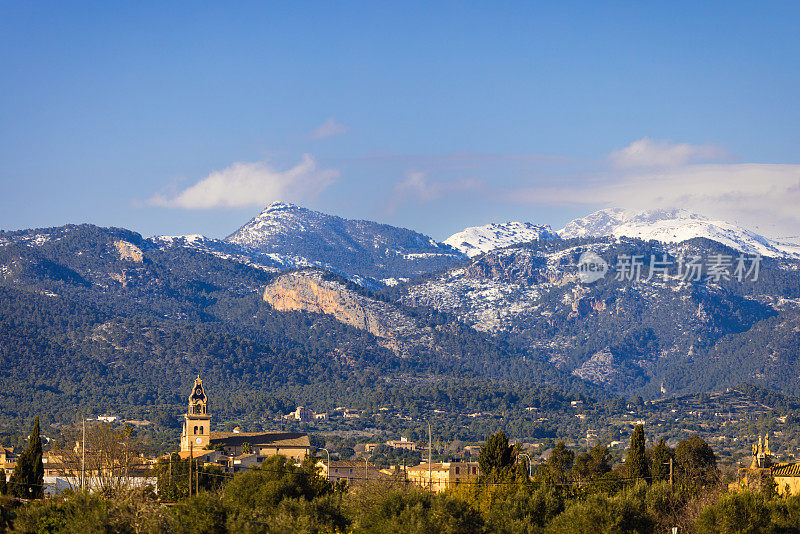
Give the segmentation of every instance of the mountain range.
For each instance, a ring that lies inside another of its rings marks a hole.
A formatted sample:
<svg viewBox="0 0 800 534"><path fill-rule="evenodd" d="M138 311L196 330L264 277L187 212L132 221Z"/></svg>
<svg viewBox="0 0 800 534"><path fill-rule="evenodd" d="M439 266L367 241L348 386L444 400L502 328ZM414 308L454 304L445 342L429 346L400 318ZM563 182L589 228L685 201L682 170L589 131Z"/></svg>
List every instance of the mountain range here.
<svg viewBox="0 0 800 534"><path fill-rule="evenodd" d="M341 275L372 289L394 284L459 264L482 254L514 245L544 240L567 240L575 238L624 237L674 244L697 238L707 238L742 253L789 259L800 259L800 245L776 241L739 226L680 209L664 210L626 210L615 208L605 209L573 221L557 232L548 225L514 221L467 228L439 242L415 231L369 221L344 219L283 202L277 202L270 205L238 230L222 240L197 235L153 237L165 246L176 245L192 247L266 268L318 267Z"/></svg>
<svg viewBox="0 0 800 534"><path fill-rule="evenodd" d="M140 417L154 417L183 401L174 395L198 371L221 384L232 396L217 409L231 414L268 405L278 410L313 397L319 403L337 406L388 387L421 381L492 382L509 389L548 387L597 398L636 395L653 398L716 390L745 381L794 394L800 394L800 247L773 241L744 228L680 210L642 211L606 209L574 221L559 231L535 223L513 222L469 228L440 242L417 232L373 222L348 220L284 203L274 203L224 240L196 235L145 237L129 230L88 225L0 232L0 400L6 414L29 415L35 407L68 417L76 405L107 404L111 410L126 406ZM706 265L695 280L681 275L680 257L729 257L732 270L741 254L762 255L757 272L739 281L733 270L717 277ZM609 263L609 273L590 284L580 277L582 259L588 251ZM640 257L643 277L625 278L614 271L624 258Z"/></svg>

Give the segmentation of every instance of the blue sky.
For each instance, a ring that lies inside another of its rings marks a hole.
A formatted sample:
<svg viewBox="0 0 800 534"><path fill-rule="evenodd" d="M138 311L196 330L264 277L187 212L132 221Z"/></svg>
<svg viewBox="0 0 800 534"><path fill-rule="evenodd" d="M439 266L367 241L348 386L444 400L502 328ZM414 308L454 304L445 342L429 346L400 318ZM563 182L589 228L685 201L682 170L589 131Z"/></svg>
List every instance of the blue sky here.
<svg viewBox="0 0 800 534"><path fill-rule="evenodd" d="M507 220L527 220L559 227L573 218L610 205L645 208L677 205L757 228L770 236L800 235L800 9L795 2L554 2L546 3L430 2L184 3L113 2L0 3L0 229L13 229L85 222L131 228L146 235L198 233L219 237L229 234L272 200L285 200L350 218L366 218L412 228L442 239L463 227Z"/></svg>

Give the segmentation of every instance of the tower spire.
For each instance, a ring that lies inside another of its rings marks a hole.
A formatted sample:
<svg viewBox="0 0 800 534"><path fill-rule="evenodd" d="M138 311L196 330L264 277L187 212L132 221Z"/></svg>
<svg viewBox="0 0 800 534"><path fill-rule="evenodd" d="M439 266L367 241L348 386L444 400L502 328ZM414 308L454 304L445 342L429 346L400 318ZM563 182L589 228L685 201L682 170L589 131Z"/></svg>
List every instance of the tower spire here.
<svg viewBox="0 0 800 534"><path fill-rule="evenodd" d="M198 373L188 399L188 408L187 412L184 416L184 421L183 432L181 438L181 451L188 451L192 448L197 448L201 449L208 445L210 441L210 422L211 416L208 412L208 399L204 389L202 380Z"/></svg>

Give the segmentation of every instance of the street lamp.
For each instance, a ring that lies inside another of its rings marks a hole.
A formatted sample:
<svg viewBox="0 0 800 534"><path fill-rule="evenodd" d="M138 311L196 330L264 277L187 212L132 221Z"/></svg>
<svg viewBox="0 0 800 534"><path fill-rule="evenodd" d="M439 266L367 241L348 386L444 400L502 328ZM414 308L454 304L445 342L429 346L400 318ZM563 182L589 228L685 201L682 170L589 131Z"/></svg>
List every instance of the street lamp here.
<svg viewBox="0 0 800 534"><path fill-rule="evenodd" d="M327 448L321 448L318 450L324 450L326 453L328 462L326 474L326 480L329 480L330 476L330 467L331 469L330 460L330 454Z"/></svg>
<svg viewBox="0 0 800 534"><path fill-rule="evenodd" d="M82 423L81 455L81 468L80 477L79 481L81 490L83 490L85 485L85 449L86 431L86 427L85 423L86 421L85 412L82 408L77 414L81 417Z"/></svg>
<svg viewBox="0 0 800 534"><path fill-rule="evenodd" d="M430 420L428 420L429 440L429 491L432 491L432 429L431 425Z"/></svg>

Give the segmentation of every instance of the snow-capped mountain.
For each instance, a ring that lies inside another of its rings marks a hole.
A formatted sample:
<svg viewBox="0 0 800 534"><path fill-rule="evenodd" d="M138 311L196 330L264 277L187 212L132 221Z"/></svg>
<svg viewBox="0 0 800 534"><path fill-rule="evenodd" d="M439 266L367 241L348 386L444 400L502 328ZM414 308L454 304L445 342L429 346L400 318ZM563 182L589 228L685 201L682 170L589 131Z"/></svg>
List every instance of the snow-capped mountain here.
<svg viewBox="0 0 800 534"><path fill-rule="evenodd" d="M681 209L645 210L629 210L617 208L601 210L571 222L558 232L563 239L586 237L599 237L606 236L639 238L645 240L656 240L667 243L677 243L694 238L706 238L748 254L759 254L764 256L790 258L796 259L800 258L800 246L789 243L782 243L765 237L726 221L716 220Z"/></svg>
<svg viewBox="0 0 800 534"><path fill-rule="evenodd" d="M467 228L447 238L444 243L449 245L472 257L500 248L508 247L515 244L553 238L558 239L558 235L553 231L549 225L538 225L528 222L508 222L504 223L494 223L481 226Z"/></svg>
<svg viewBox="0 0 800 534"><path fill-rule="evenodd" d="M305 259L310 264L331 266L338 271L378 279L412 277L453 265L467 259L462 253L446 244L439 243L429 237L414 231L370 221L344 219L287 203L274 202L238 230L226 238L226 242L266 254Z"/></svg>

